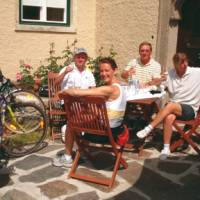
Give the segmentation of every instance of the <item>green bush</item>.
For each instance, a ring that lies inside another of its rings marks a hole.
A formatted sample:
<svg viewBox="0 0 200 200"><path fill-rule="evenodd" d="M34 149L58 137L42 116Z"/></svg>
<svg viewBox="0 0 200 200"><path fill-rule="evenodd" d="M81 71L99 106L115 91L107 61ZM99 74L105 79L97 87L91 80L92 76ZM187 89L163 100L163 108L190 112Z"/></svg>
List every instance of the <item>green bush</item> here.
<svg viewBox="0 0 200 200"><path fill-rule="evenodd" d="M34 76L40 78L41 80L41 85L46 85L48 82L48 73L49 71L58 72L62 69L63 65L59 65L58 62L58 61L62 59L60 56L55 56L54 43L51 43L50 45L49 58L46 59L47 63L47 65L42 64L42 65L38 67L36 71L34 72Z"/></svg>

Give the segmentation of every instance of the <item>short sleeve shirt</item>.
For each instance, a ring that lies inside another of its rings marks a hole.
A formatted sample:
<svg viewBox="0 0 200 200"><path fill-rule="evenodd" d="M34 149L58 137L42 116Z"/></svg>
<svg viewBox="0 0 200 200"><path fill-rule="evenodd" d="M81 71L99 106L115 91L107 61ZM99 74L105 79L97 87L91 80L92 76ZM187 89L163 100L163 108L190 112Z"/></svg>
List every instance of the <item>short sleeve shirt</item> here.
<svg viewBox="0 0 200 200"><path fill-rule="evenodd" d="M94 87L96 86L94 77L92 73L89 70L85 69L81 72L76 68L75 64L73 64L71 65L75 68L72 71L66 74L61 84L61 90L76 87L78 87L82 89L86 89L90 87ZM60 72L59 74L63 73L66 67L64 67Z"/></svg>
<svg viewBox="0 0 200 200"><path fill-rule="evenodd" d="M179 77L176 73L175 69L171 69L168 74L166 85L168 89L170 97L170 100L173 102L185 104L189 105L193 107L194 111L197 111L200 105L200 68L191 67L187 67L187 69L185 73L182 77Z"/></svg>
<svg viewBox="0 0 200 200"><path fill-rule="evenodd" d="M133 59L129 62L125 68L125 70L129 70L132 67L134 67L136 71L136 74L131 77L145 83L151 81L153 77L154 78L159 78L161 74L161 67L159 63L157 62L152 58L150 59L149 63L145 64L145 65L141 63L140 59L138 57L137 59Z"/></svg>

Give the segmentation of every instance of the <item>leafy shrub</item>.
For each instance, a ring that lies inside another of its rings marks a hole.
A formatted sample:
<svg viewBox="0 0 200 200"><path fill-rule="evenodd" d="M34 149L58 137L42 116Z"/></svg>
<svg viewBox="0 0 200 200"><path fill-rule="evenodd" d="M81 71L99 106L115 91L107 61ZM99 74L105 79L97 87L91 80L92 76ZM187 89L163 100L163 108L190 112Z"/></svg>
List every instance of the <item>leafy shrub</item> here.
<svg viewBox="0 0 200 200"><path fill-rule="evenodd" d="M67 45L65 49L64 49L62 53L64 54L62 57L63 60L64 58L64 66L66 66L70 64L72 62L73 62L74 51L76 46L76 43L79 42L75 39L73 43L69 44L67 40Z"/></svg>
<svg viewBox="0 0 200 200"><path fill-rule="evenodd" d="M37 68L38 69L34 72L34 76L40 78L41 80L41 85L46 85L48 82L48 71L59 72L63 66L58 64L58 61L62 59L60 56L55 56L54 43L51 43L50 45L49 58L46 59L48 64L46 65L43 64Z"/></svg>
<svg viewBox="0 0 200 200"><path fill-rule="evenodd" d="M20 61L20 65L19 67L20 71L16 74L16 79L19 84L29 85L33 85L34 83L33 67L31 65L27 64L26 64L22 61Z"/></svg>

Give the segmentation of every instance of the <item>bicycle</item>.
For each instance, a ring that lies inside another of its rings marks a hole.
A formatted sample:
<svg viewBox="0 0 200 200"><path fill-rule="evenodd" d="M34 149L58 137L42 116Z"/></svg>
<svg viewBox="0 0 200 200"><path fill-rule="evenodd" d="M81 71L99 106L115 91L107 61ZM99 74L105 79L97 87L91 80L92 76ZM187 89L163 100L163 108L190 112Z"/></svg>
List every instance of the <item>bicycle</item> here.
<svg viewBox="0 0 200 200"><path fill-rule="evenodd" d="M2 86L0 88L0 107L1 111L0 122L0 144L8 155L11 157L17 157L26 155L35 151L40 147L46 136L47 132L47 124L46 115L42 108L34 103L30 102L26 102L20 101L16 97L15 92L12 91L5 95L1 90ZM5 83L1 84L5 86Z"/></svg>
<svg viewBox="0 0 200 200"><path fill-rule="evenodd" d="M34 103L43 109L44 112L46 112L46 108L44 103L40 96L39 96L33 92L28 90L26 90L19 88L13 83L10 80L3 76L3 75L0 70L0 84L1 82L0 91L2 94L3 92L7 100L8 99L12 96L14 95L18 101L25 102L30 102Z"/></svg>

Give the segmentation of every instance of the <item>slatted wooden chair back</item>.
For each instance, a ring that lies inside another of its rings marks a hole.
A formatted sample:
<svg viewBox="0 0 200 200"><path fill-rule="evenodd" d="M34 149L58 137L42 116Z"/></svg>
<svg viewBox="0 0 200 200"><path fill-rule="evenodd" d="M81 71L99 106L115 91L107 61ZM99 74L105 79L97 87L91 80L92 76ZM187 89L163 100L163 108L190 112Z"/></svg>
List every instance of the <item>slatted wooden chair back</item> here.
<svg viewBox="0 0 200 200"><path fill-rule="evenodd" d="M57 93L61 90L60 85L55 83L56 78L58 75L58 73L52 72L48 72L48 84L49 102L49 113L50 129L53 142L56 138L61 138L61 128L66 122L65 116L65 112L60 100L57 95Z"/></svg>
<svg viewBox="0 0 200 200"><path fill-rule="evenodd" d="M125 169L127 168L127 164L123 158L122 159L122 154L123 148L116 144L113 138L109 122L104 98L95 96L75 97L68 95L63 95L62 97L65 103L65 108L67 115L69 131L74 134L78 148L74 161L73 165L69 173L69 177L71 177L87 181L109 186L111 188L113 185L118 169L121 163ZM110 151L115 153L116 160L111 178L101 179L80 174L76 172L76 170L80 156L80 153L83 152L86 144L90 144L83 142L85 138L79 135L84 132L93 137L100 136L105 136L108 138L108 142L111 146Z"/></svg>
<svg viewBox="0 0 200 200"><path fill-rule="evenodd" d="M184 141L185 141L190 145L191 145L194 150L199 154L200 154L200 150L197 143L194 140L194 138L198 137L200 140L200 133L198 129L200 126L200 108L195 119L191 120L184 121L182 120L175 120L175 121L173 125L178 132L181 136L182 137L178 140L172 143L170 148L172 153L174 151L180 146L183 145Z"/></svg>
<svg viewBox="0 0 200 200"><path fill-rule="evenodd" d="M60 74L58 73L54 73L56 72L49 71L48 74L48 90L49 98L51 98L55 97L55 96L57 93L58 92L61 90L60 84L55 84L56 77Z"/></svg>

